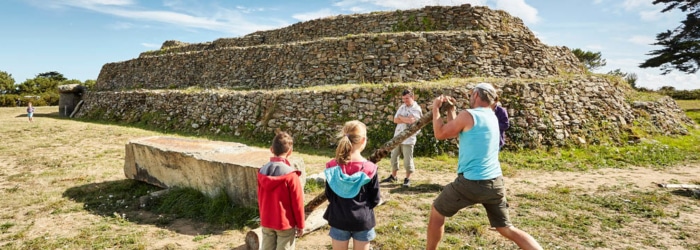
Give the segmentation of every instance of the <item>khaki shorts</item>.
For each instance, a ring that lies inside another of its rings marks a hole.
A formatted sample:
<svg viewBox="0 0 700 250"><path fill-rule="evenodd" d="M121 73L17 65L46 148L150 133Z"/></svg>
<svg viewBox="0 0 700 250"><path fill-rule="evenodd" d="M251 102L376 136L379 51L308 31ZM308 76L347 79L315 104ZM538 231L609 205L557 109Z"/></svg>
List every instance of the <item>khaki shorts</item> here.
<svg viewBox="0 0 700 250"><path fill-rule="evenodd" d="M505 195L505 187L503 179L500 176L490 180L479 180L477 181L465 179L461 173L453 182L446 185L438 197L434 200L433 205L440 214L447 217L451 217L463 208L471 206L475 204L482 204L486 210L491 227L500 227L513 226L509 220L508 207Z"/></svg>
<svg viewBox="0 0 700 250"><path fill-rule="evenodd" d="M287 230L275 230L270 228L262 227L262 244L261 249L291 250L295 249L295 227Z"/></svg>

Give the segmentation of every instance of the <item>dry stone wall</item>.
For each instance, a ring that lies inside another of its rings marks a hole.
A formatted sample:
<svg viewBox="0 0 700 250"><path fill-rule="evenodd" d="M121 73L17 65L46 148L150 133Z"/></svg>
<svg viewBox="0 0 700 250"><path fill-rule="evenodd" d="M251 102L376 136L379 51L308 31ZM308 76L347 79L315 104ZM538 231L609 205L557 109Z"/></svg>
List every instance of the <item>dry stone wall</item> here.
<svg viewBox="0 0 700 250"><path fill-rule="evenodd" d="M263 140L272 138L274 129L280 128L293 134L297 143L323 147L332 147L335 141L333 137L345 121L359 119L370 127L370 141L376 144L383 143L393 136L394 124L390 121L400 101L400 92L407 87L414 89L418 95L418 101L425 111L433 97L442 93L458 97L458 107L467 109L466 92L474 83L461 82L456 83L365 85L345 85L334 88L323 88L298 90L216 91L141 90L114 92L106 91L89 93L85 108L80 110L82 117L147 124L166 130L180 131L184 130L215 134L229 134ZM503 90L502 101L511 118L512 128L506 132L510 147L531 148L581 143L622 142L625 131L638 117L635 109L626 102L623 89L604 78L583 76L564 80L545 79L525 81L520 80L504 81L494 85ZM424 129L419 137L418 150L424 154L456 151L456 146L448 142L442 145L434 140L430 129ZM683 119L665 119L655 127L666 133L681 134L687 133ZM668 112L669 108L644 108L645 112L654 116L680 114L673 112ZM651 106L655 107L671 105L670 110L680 109L672 102L634 105L641 107Z"/></svg>
<svg viewBox="0 0 700 250"><path fill-rule="evenodd" d="M313 40L329 37L341 37L354 34L380 33L408 31L453 31L480 30L494 32L502 32L534 38L534 34L524 26L523 21L502 11L494 11L485 7L466 5L457 6L429 6L421 9L405 10L399 10L392 12L378 12L365 14L341 15L297 23L287 27L266 31L260 31L238 38L222 38L212 42L192 44L185 44L174 41L166 41L160 50L141 53L141 57L157 56L167 53L175 53L234 47L246 47L262 45L270 45Z"/></svg>
<svg viewBox="0 0 700 250"><path fill-rule="evenodd" d="M184 88L194 86L206 88L235 88L258 89L298 88L320 85L370 82L374 83L389 82L402 82L438 79L445 76L460 77L482 76L491 77L540 78L565 72L582 73L580 65L577 58L566 48L550 47L538 42L536 38L515 33L489 33L482 31L461 31L457 32L434 32L370 34L272 46L262 46L239 48L230 48L138 58L132 60L104 65L97 80L96 90L161 89Z"/></svg>
<svg viewBox="0 0 700 250"><path fill-rule="evenodd" d="M143 53L139 58L104 65L97 80L96 91L87 94L77 117L143 124L169 131L192 131L198 133L232 135L260 141L270 141L275 128L293 133L296 143L324 147L334 146L333 136L345 121L359 119L369 126L370 148L379 146L393 136L394 125L391 121L400 99L399 93L407 86L414 89L423 108L439 93L460 97L459 108L466 108L466 90L476 82L486 79L502 89L502 102L510 114L512 127L507 132L509 148L525 148L590 143L622 143L630 139L630 124L646 124L645 129L668 134L687 134L686 125L693 124L670 98L651 102L631 102L625 99L629 86L616 80L587 75L576 57L565 47L552 47L542 44L520 21L504 12L464 5L456 7L429 7L417 10L333 17L305 22L276 30L259 32L240 38L220 39L211 43L187 44L167 40L160 51ZM421 155L456 151L455 141L435 141L431 129L424 129L419 136L416 152Z"/></svg>

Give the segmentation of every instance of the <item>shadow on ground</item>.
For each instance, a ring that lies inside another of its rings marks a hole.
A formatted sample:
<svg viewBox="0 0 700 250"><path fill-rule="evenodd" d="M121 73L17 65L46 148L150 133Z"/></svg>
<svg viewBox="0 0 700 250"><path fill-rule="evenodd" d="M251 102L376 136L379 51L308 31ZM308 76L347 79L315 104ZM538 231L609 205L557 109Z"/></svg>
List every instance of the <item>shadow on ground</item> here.
<svg viewBox="0 0 700 250"><path fill-rule="evenodd" d="M43 113L37 113L35 112L33 116L33 117L52 118L63 118L61 117L59 112ZM23 114L22 114L15 116L16 118L23 117L27 118L27 114L25 113Z"/></svg>
<svg viewBox="0 0 700 250"><path fill-rule="evenodd" d="M213 234L220 234L227 230L231 230L231 228L215 225L194 219L178 218L173 215L151 211L155 209L141 203L140 198L149 195L147 194L163 189L143 182L127 179L122 180L112 181L97 183L92 183L69 188L63 193L63 197L82 203L84 210L97 215L107 217L119 217L138 224L147 224L156 226L160 228L191 236Z"/></svg>
<svg viewBox="0 0 700 250"><path fill-rule="evenodd" d="M682 196L695 199L698 200L700 200L700 189L677 189L679 190L674 190L670 192L675 195Z"/></svg>
<svg viewBox="0 0 700 250"><path fill-rule="evenodd" d="M400 183L390 184L382 184L382 187L391 189L389 191L389 193L393 194L397 193L404 194L432 193L438 193L442 191L443 187L442 185L429 183L424 184L420 184L408 187L405 187Z"/></svg>

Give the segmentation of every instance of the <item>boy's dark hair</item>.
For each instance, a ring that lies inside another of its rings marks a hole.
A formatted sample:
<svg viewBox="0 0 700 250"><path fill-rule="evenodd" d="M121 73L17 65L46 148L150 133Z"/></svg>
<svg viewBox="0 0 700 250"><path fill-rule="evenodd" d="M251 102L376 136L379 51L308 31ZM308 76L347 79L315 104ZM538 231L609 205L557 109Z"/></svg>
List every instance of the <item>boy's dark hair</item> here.
<svg viewBox="0 0 700 250"><path fill-rule="evenodd" d="M409 89L405 89L402 93L402 96L408 95L413 96L413 92Z"/></svg>
<svg viewBox="0 0 700 250"><path fill-rule="evenodd" d="M293 137L287 133L282 131L278 128L275 132L276 134L272 142L272 149L273 153L275 156L279 156L287 152L292 148L293 144Z"/></svg>

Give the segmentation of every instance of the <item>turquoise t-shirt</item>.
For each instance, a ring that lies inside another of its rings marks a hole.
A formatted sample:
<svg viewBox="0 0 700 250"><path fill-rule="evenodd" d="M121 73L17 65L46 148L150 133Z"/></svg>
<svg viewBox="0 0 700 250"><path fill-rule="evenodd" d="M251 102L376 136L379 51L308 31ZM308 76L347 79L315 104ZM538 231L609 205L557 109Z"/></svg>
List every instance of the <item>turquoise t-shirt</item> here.
<svg viewBox="0 0 700 250"><path fill-rule="evenodd" d="M458 174L462 173L465 178L471 180L486 180L495 178L502 175L498 157L499 149L499 142L500 138L498 120L491 108L476 108L474 109L467 109L471 114L474 119L474 127L467 131L463 131L459 133L459 143Z"/></svg>

